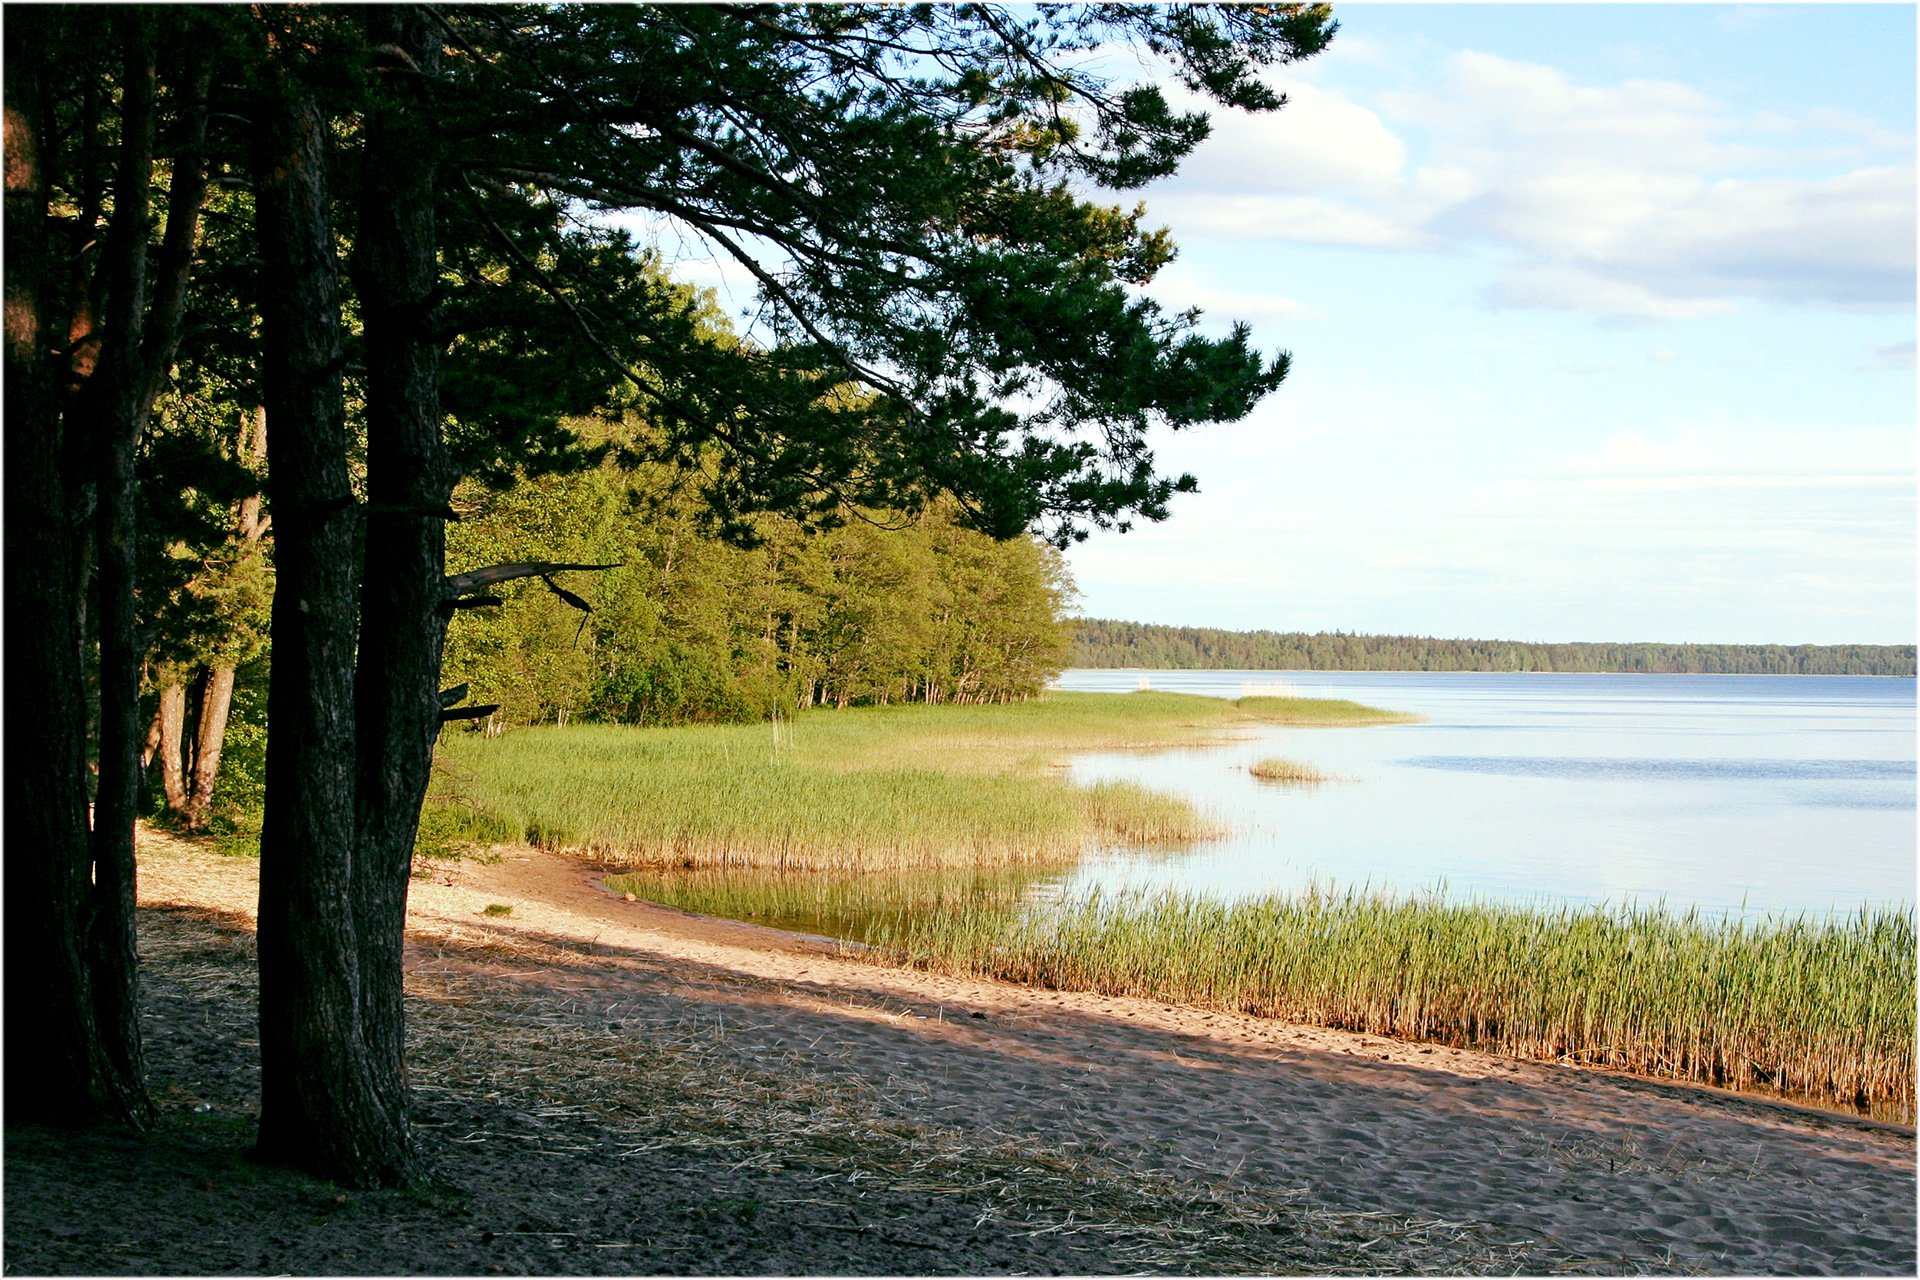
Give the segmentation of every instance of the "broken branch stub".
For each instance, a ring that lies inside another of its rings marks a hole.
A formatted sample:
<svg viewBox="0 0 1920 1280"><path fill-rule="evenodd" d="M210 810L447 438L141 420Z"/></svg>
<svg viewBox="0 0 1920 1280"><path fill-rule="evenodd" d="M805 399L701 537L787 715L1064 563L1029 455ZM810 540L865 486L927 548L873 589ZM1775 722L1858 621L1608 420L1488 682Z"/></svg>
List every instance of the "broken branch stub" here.
<svg viewBox="0 0 1920 1280"><path fill-rule="evenodd" d="M445 580L450 595L456 597L465 596L479 588L522 578L537 576L544 578L553 573L571 571L602 571L620 567L623 562L593 564L544 562L519 562L490 566L450 576Z"/></svg>

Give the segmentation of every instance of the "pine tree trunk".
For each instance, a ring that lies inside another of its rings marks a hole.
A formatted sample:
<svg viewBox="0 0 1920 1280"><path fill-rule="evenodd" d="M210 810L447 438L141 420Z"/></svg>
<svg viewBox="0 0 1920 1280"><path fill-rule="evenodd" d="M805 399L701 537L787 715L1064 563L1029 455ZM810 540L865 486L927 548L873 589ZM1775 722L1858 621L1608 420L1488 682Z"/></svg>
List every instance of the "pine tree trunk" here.
<svg viewBox="0 0 1920 1280"><path fill-rule="evenodd" d="M93 820L93 861L88 944L97 1029L111 1072L109 1087L122 1094L132 1119L149 1120L138 1017L134 827L139 807L141 724L139 712L140 669L144 656L135 614L135 456L146 416L140 360L145 314L156 89L155 50L143 16L127 16L125 30L121 149L106 259L107 293L101 361L82 393L81 412L93 425L97 467L95 527L98 603L98 777Z"/></svg>
<svg viewBox="0 0 1920 1280"><path fill-rule="evenodd" d="M206 830L227 727L236 677L236 671L230 667L214 667L208 672L201 699L195 742L191 789L184 801L182 813L189 831Z"/></svg>
<svg viewBox="0 0 1920 1280"><path fill-rule="evenodd" d="M274 266L260 275L270 495L276 520L276 581L273 608L266 805L261 844L259 943L262 1100L260 1155L324 1177L362 1185L399 1181L410 1169L409 1139L388 1079L376 1070L364 1034L354 892L354 663L356 604L355 509L346 466L338 285L327 188L329 121L284 67L280 84L255 103L255 183L262 259Z"/></svg>
<svg viewBox="0 0 1920 1280"><path fill-rule="evenodd" d="M143 771L151 769L155 757L158 753L161 744L163 727L160 710L156 707L156 713L150 722L142 748L140 758Z"/></svg>
<svg viewBox="0 0 1920 1280"><path fill-rule="evenodd" d="M39 60L54 13L31 7L7 14L5 29L5 464L4 548L5 599L14 617L34 620L10 631L5 657L7 704L4 763L6 790L4 881L4 1103L8 1122L85 1123L102 1117L94 1084L94 1021L80 925L89 865L84 727L86 723L66 489L63 483L61 418L49 352L56 342L48 320L57 262L47 238L47 168L53 136L50 105L39 80Z"/></svg>
<svg viewBox="0 0 1920 1280"><path fill-rule="evenodd" d="M435 293L438 281L435 227L436 138L425 88L438 68L439 28L421 6L403 5L363 9L368 46L401 50L411 65L385 68L375 105L368 114L354 268L366 333L367 381L368 552L362 582L356 712L357 747L355 905L363 965L363 1032L395 1109L394 1124L406 1128L402 950L413 846L441 722L440 668L448 618L444 521L456 477L441 443Z"/></svg>
<svg viewBox="0 0 1920 1280"><path fill-rule="evenodd" d="M186 814L189 793L183 753L187 699L185 686L177 679L168 679L159 693L159 742L157 750L161 763L162 785L166 808L170 814L182 817Z"/></svg>

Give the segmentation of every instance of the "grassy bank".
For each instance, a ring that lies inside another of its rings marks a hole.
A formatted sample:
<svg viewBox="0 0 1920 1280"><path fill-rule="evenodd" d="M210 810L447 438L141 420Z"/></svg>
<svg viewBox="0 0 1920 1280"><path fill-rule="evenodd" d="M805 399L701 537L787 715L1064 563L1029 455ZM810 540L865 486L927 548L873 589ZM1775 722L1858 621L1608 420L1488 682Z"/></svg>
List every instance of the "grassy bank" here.
<svg viewBox="0 0 1920 1280"><path fill-rule="evenodd" d="M913 921L929 917L1016 910L1037 882L1069 867L1008 866L991 868L894 871L771 873L762 868L642 868L605 877L604 884L615 892L691 912L741 920L860 943L899 936Z"/></svg>
<svg viewBox="0 0 1920 1280"><path fill-rule="evenodd" d="M962 707L894 707L812 712L774 726L708 726L662 729L603 726L528 729L494 740L452 736L442 744L434 821L453 835L575 849L607 860L642 864L815 870L1051 864L1070 861L1096 841L1178 845L1212 834L1212 823L1184 803L1123 782L1076 789L1048 769L1073 751L1191 745L1259 724L1356 725L1407 719L1392 713L1335 700L1248 698L1238 702L1161 692L1118 695L1052 693L1029 703Z"/></svg>
<svg viewBox="0 0 1920 1280"><path fill-rule="evenodd" d="M1540 1059L1578 1063L1746 1089L1775 1090L1863 1108L1912 1122L1915 1084L1915 920L1912 910L1870 910L1833 920L1789 919L1727 926L1694 910L1533 908L1327 892L1228 905L1178 895L1089 900L1040 914L974 902L900 921L876 934L876 958L1057 988L1138 996Z"/></svg>

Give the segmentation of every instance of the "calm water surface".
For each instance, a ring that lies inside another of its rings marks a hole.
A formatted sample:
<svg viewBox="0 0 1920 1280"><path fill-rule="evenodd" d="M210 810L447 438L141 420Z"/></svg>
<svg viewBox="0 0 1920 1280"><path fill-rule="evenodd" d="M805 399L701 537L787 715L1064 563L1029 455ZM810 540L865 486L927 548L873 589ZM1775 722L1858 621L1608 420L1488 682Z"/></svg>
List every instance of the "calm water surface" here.
<svg viewBox="0 0 1920 1280"><path fill-rule="evenodd" d="M1230 829L1230 836L1178 855L1117 849L1087 862L1064 883L1065 889L1171 886L1229 899L1326 883L1523 901L1654 902L1753 912L1850 910L1866 903L1903 904L1915 901L1915 680L1881 678L1526 674L1069 670L1057 683L1068 690L1125 691L1141 687L1228 697L1257 692L1343 698L1425 716L1420 724L1329 729L1267 728L1248 739L1212 749L1084 755L1071 765L1076 781L1129 779L1185 796ZM1260 782L1245 772L1248 763L1274 755L1311 764L1337 780L1306 787Z"/></svg>

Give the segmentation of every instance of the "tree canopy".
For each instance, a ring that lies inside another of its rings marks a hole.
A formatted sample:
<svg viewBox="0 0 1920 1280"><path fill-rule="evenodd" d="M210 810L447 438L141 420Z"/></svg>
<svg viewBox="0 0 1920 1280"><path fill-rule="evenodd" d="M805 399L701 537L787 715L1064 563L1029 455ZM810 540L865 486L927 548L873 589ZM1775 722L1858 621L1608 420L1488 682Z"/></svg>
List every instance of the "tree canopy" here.
<svg viewBox="0 0 1920 1280"><path fill-rule="evenodd" d="M519 286L556 301L589 346L622 371L659 432L652 455L691 465L711 441L723 444L703 496L727 520L761 509L826 513L845 502L908 510L944 489L978 526L1003 537L1038 523L1063 542L1096 525L1165 517L1169 496L1193 481L1156 474L1146 429L1239 418L1285 377L1286 356L1260 357L1243 326L1216 340L1139 292L1174 253L1143 211L1089 199L1095 188L1130 189L1169 172L1207 132L1205 114L1174 112L1157 86L1111 83L1094 54L1134 42L1166 60L1189 85L1235 105L1268 110L1284 103L1256 72L1319 50L1333 29L1323 7L1044 6L1031 17L990 6L562 5L440 9L447 49L433 95L448 162L449 226L475 247L449 255L462 284L448 295L449 319L513 301L483 269L486 256L512 264ZM759 284L756 345L713 337L684 293L632 270L632 233L583 220L618 212L723 253Z"/></svg>
<svg viewBox="0 0 1920 1280"><path fill-rule="evenodd" d="M46 634L8 657L9 682L43 739L8 753L8 787L45 798L20 824L8 864L9 1029L8 1098L73 1117L143 1118L132 921L141 665L168 645L182 659L255 643L203 627L195 606L251 582L157 563L164 548L229 548L237 565L271 527L274 572L260 914L262 1155L353 1182L404 1180L413 1168L401 1022L400 952L411 851L436 736L466 690L439 687L448 625L500 584L580 567L555 556L448 570L447 531L463 476L503 489L532 476L618 465L664 467L707 527L742 545L872 512L1068 543L1092 528L1161 519L1192 478L1159 474L1147 433L1242 417L1286 376L1287 356L1257 352L1244 325L1213 338L1145 292L1174 249L1141 209L1108 199L1172 171L1207 132L1205 112L1176 111L1135 56L1219 106L1269 111L1285 104L1266 72L1324 48L1335 26L1321 5L409 5L27 6L7 21L8 606L47 621ZM736 337L653 249L682 239L723 255L757 284L756 310ZM595 412L638 415L648 430L611 437L569 429ZM266 425L265 501L247 491L253 422ZM24 954L46 980L18 983Z"/></svg>

